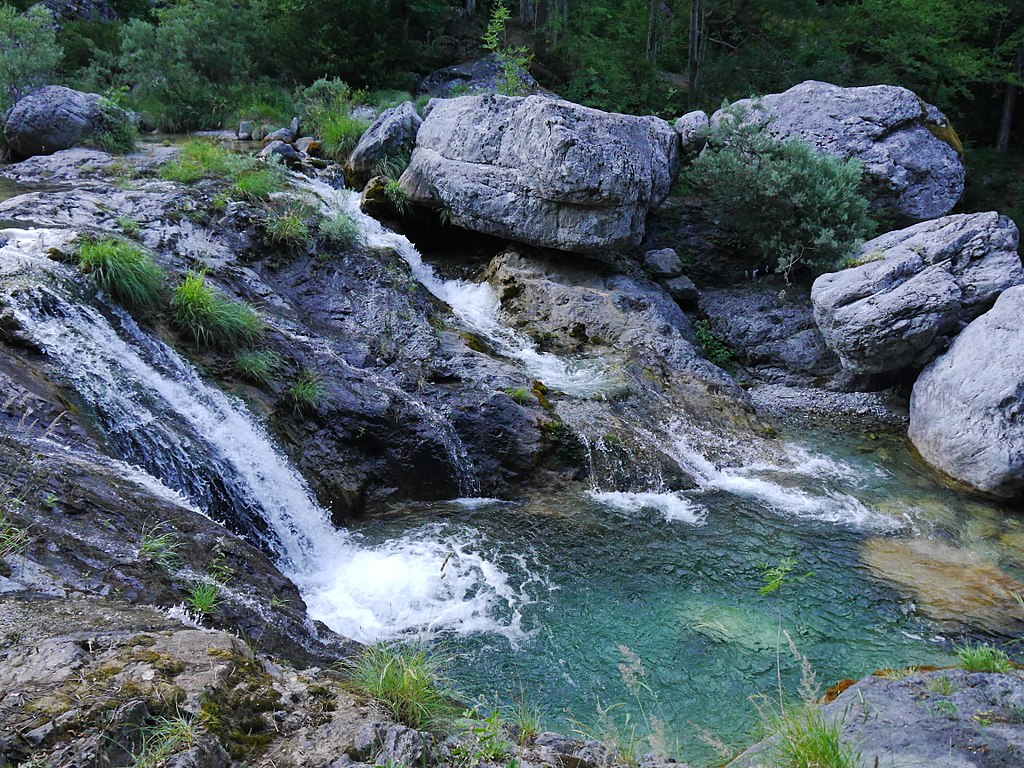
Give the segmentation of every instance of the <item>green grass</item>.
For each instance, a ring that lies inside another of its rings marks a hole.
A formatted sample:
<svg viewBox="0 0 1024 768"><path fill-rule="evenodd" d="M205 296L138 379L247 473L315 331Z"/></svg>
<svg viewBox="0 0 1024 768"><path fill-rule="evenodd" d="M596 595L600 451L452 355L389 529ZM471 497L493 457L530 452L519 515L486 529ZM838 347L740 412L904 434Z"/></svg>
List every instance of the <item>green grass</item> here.
<svg viewBox="0 0 1024 768"><path fill-rule="evenodd" d="M207 578L193 583L186 597L186 603L189 608L201 617L205 617L214 614L221 603L221 585Z"/></svg>
<svg viewBox="0 0 1024 768"><path fill-rule="evenodd" d="M708 361L730 373L734 370L734 359L732 351L724 341L714 333L710 321L702 320L695 323L696 340L701 353Z"/></svg>
<svg viewBox="0 0 1024 768"><path fill-rule="evenodd" d="M951 696L959 690L958 685L952 679L945 675L941 675L928 680L927 685L928 690L942 696Z"/></svg>
<svg viewBox="0 0 1024 768"><path fill-rule="evenodd" d="M286 392L293 405L293 409L297 415L316 408L326 399L327 392L320 374L309 369L303 369L293 384Z"/></svg>
<svg viewBox="0 0 1024 768"><path fill-rule="evenodd" d="M364 102L382 111L388 109L396 107L407 101L412 101L413 97L410 92L401 90L380 90L369 92L365 97Z"/></svg>
<svg viewBox="0 0 1024 768"><path fill-rule="evenodd" d="M813 704L805 704L792 710L788 710L773 724L778 740L774 747L771 765L775 768L860 768L860 755L850 746L842 742L842 723L825 718L819 709Z"/></svg>
<svg viewBox="0 0 1024 768"><path fill-rule="evenodd" d="M161 166L158 173L162 179L183 183L193 183L202 179L231 179L239 173L242 165L241 158L218 145L206 140L194 139L185 142L175 158Z"/></svg>
<svg viewBox="0 0 1024 768"><path fill-rule="evenodd" d="M175 325L184 332L191 335L196 345L201 348L230 348L252 343L258 339L264 327L258 315L249 305L231 300L205 283L205 273L190 273L175 290L172 301Z"/></svg>
<svg viewBox="0 0 1024 768"><path fill-rule="evenodd" d="M375 164L372 175L377 176L383 176L393 180L397 180L409 166L411 159L410 154L403 154L401 155L384 157Z"/></svg>
<svg viewBox="0 0 1024 768"><path fill-rule="evenodd" d="M296 250L308 245L312 241L313 231L308 221L316 212L307 203L292 201L282 207L269 211L263 223L267 239L273 244Z"/></svg>
<svg viewBox="0 0 1024 768"><path fill-rule="evenodd" d="M181 543L172 531L163 530L168 526L163 521L151 527L144 527L140 547L140 556L150 561L165 571L172 571L181 564L181 558L178 552Z"/></svg>
<svg viewBox="0 0 1024 768"><path fill-rule="evenodd" d="M80 269L89 276L99 288L130 310L136 312L151 312L162 304L165 275L146 252L137 245L124 241L112 239L96 241L86 239L79 242L77 252Z"/></svg>
<svg viewBox="0 0 1024 768"><path fill-rule="evenodd" d="M252 168L237 175L231 187L231 192L233 196L252 202L264 201L269 199L273 194L282 191L286 185L286 175L284 170L278 163L260 167Z"/></svg>
<svg viewBox="0 0 1024 768"><path fill-rule="evenodd" d="M508 396L521 405L529 405L534 403L536 399L527 388L506 388L504 391Z"/></svg>
<svg viewBox="0 0 1024 768"><path fill-rule="evenodd" d="M516 732L520 745L524 745L534 740L541 731L541 717L540 710L537 706L528 704L525 695L521 695L514 709L511 710L508 716L508 720Z"/></svg>
<svg viewBox="0 0 1024 768"><path fill-rule="evenodd" d="M325 156L336 161L345 161L369 126L368 122L344 113L334 113L323 117L319 129L319 134L322 144L322 150Z"/></svg>
<svg viewBox="0 0 1024 768"><path fill-rule="evenodd" d="M384 190L385 195L399 214L403 216L409 213L411 206L408 196L401 187L398 181L391 179L386 184Z"/></svg>
<svg viewBox="0 0 1024 768"><path fill-rule="evenodd" d="M353 690L374 700L398 722L415 729L437 732L445 729L459 713L439 659L424 648L409 646L392 646L380 644L363 648L345 667L344 671L347 682Z"/></svg>
<svg viewBox="0 0 1024 768"><path fill-rule="evenodd" d="M116 222L126 236L134 238L140 233L141 229L139 223L134 219L128 216L123 215L116 218Z"/></svg>
<svg viewBox="0 0 1024 768"><path fill-rule="evenodd" d="M318 229L321 237L326 244L342 247L350 247L363 244L364 238L358 224L349 214L342 212L337 212L320 220Z"/></svg>
<svg viewBox="0 0 1024 768"><path fill-rule="evenodd" d="M234 364L236 371L245 378L257 384L264 385L271 383L277 376L283 365L283 360L276 352L265 350L254 351L244 350L236 354Z"/></svg>
<svg viewBox="0 0 1024 768"><path fill-rule="evenodd" d="M1009 673L1014 669L1012 662L1004 651L988 644L976 645L966 644L962 646L953 646L959 660L959 666L970 672Z"/></svg>
<svg viewBox="0 0 1024 768"><path fill-rule="evenodd" d="M138 750L132 754L132 762L129 768L155 768L166 764L173 755L183 752L193 747L205 730L200 717L185 716L180 714L174 717L161 717L142 729L142 743Z"/></svg>
<svg viewBox="0 0 1024 768"><path fill-rule="evenodd" d="M4 562L9 556L22 554L27 548L30 540L28 533L25 529L14 524L7 516L5 509L10 500L6 500L0 507L0 563Z"/></svg>

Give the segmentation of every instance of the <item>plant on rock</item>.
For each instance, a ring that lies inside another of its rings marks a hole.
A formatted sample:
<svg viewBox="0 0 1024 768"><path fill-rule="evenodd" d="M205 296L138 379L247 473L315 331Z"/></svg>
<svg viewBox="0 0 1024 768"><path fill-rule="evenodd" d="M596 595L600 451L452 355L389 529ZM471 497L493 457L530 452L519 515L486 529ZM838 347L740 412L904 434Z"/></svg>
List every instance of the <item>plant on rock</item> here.
<svg viewBox="0 0 1024 768"><path fill-rule="evenodd" d="M832 270L873 230L866 199L860 194L861 168L853 159L844 161L816 153L806 144L795 140L781 142L769 135L767 118L757 107L752 111L731 107L709 133L707 149L694 160L684 179L690 188L709 199L708 209L715 212L717 223L729 240L754 253L786 277L803 268L816 272Z"/></svg>
<svg viewBox="0 0 1024 768"><path fill-rule="evenodd" d="M204 578L193 583L186 597L186 605L200 617L205 617L215 613L221 602L221 588L219 584L208 578Z"/></svg>
<svg viewBox="0 0 1024 768"><path fill-rule="evenodd" d="M189 274L174 292L172 303L175 324L181 330L191 336L198 347L205 348L215 347L229 348L252 343L258 338L264 327L258 315L249 305L231 300L207 285L204 272Z"/></svg>
<svg viewBox="0 0 1024 768"><path fill-rule="evenodd" d="M961 646L955 646L955 651L958 657L960 666L970 672L1009 673L1013 670L1014 666L1006 652L989 644L975 645L966 644Z"/></svg>
<svg viewBox="0 0 1024 768"><path fill-rule="evenodd" d="M319 232L321 237L327 244L342 247L349 247L362 244L365 239L358 224L352 216L344 212L339 211L322 219L319 224Z"/></svg>
<svg viewBox="0 0 1024 768"><path fill-rule="evenodd" d="M344 161L356 146L362 136L370 125L368 121L346 114L333 114L324 118L318 131L322 144L322 150L325 156L337 161Z"/></svg>
<svg viewBox="0 0 1024 768"><path fill-rule="evenodd" d="M297 416L305 412L316 408L326 399L327 391L320 374L309 369L303 369L294 383L288 390L288 395L293 405L293 409Z"/></svg>
<svg viewBox="0 0 1024 768"><path fill-rule="evenodd" d="M255 351L249 350L243 350L236 355L234 365L239 374L257 384L265 385L272 382L284 364L280 355L272 351L264 350Z"/></svg>
<svg viewBox="0 0 1024 768"><path fill-rule="evenodd" d="M84 239L79 241L77 248L78 263L81 270L88 275L101 290L134 312L149 312L159 308L163 298L165 275L148 254L139 246L126 241L111 239L98 240Z"/></svg>

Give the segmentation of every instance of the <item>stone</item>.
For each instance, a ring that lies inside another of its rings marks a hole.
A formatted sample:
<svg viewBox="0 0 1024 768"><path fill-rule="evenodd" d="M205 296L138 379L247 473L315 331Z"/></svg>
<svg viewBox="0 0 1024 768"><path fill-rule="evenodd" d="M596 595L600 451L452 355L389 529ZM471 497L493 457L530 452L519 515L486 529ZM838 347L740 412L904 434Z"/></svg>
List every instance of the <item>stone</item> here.
<svg viewBox="0 0 1024 768"><path fill-rule="evenodd" d="M4 137L9 147L16 155L24 158L52 153L71 148L107 130L112 121L127 122L133 119L127 112L106 101L97 94L85 93L61 86L43 86L19 100L8 114L4 128Z"/></svg>
<svg viewBox="0 0 1024 768"><path fill-rule="evenodd" d="M960 142L945 116L907 89L889 85L847 88L816 81L806 81L782 93L763 96L758 101L764 112L757 112L751 99L736 103L751 109L751 119L770 121L770 133L781 140L800 139L819 152L845 159L852 158L862 163L868 192L876 208L911 219L922 220L943 216L951 210L963 193L965 173ZM712 118L713 123L722 117L720 110Z"/></svg>
<svg viewBox="0 0 1024 768"><path fill-rule="evenodd" d="M252 140L254 131L256 128L256 122L252 120L246 120L240 122L236 132L236 135L239 140Z"/></svg>
<svg viewBox="0 0 1024 768"><path fill-rule="evenodd" d="M644 254L643 261L644 266L653 277L668 278L679 276L682 272L682 261L675 250L671 248L664 248L648 251Z"/></svg>
<svg viewBox="0 0 1024 768"><path fill-rule="evenodd" d="M435 97L448 98L462 95L492 93L498 92L503 76L503 68L495 55L491 55L438 70L426 76L420 86L420 91ZM540 87L528 70L520 69L518 75L529 94L540 92Z"/></svg>
<svg viewBox="0 0 1024 768"><path fill-rule="evenodd" d="M317 156L321 153L322 146L321 142L313 137L302 137L297 140L294 145L297 150L301 153L312 156Z"/></svg>
<svg viewBox="0 0 1024 768"><path fill-rule="evenodd" d="M1024 282L1024 273L1017 251L1019 234L1012 220L992 212L954 215L885 234L865 244L859 254L859 266L820 276L813 284L811 295L815 317L827 345L837 353L844 368L854 373L878 373L925 366L969 322L987 310L1002 290Z"/></svg>
<svg viewBox="0 0 1024 768"><path fill-rule="evenodd" d="M707 144L707 133L710 127L710 118L704 111L696 110L680 117L675 121L674 128L680 138L681 150L685 157L691 157L700 153Z"/></svg>
<svg viewBox="0 0 1024 768"><path fill-rule="evenodd" d="M433 764L432 738L429 734L401 725L385 722L376 722L363 725L356 733L353 741L351 757L361 761L372 761L379 766L389 765L414 767Z"/></svg>
<svg viewBox="0 0 1024 768"><path fill-rule="evenodd" d="M924 459L948 475L981 491L1003 497L1019 496L1024 489L1024 325L1024 285L1004 291L990 311L973 321L955 340L948 351L922 372L914 385L911 398L909 436Z"/></svg>
<svg viewBox="0 0 1024 768"><path fill-rule="evenodd" d="M485 95L437 101L419 131L411 162L400 181L411 202L433 208L447 208L451 223L466 229L544 247L582 253L636 247L643 241L647 213L667 196L679 164L679 139L671 126L657 118L611 114L555 99Z"/></svg>
<svg viewBox="0 0 1024 768"><path fill-rule="evenodd" d="M689 277L683 275L663 281L662 285L668 292L673 299L680 305L688 308L696 306L700 298L700 291Z"/></svg>
<svg viewBox="0 0 1024 768"><path fill-rule="evenodd" d="M412 102L405 102L400 105L382 112L365 132L350 155L346 165L347 175L359 183L365 183L373 173L375 166L382 160L411 154L415 143L417 133L423 122Z"/></svg>
<svg viewBox="0 0 1024 768"><path fill-rule="evenodd" d="M269 133L262 138L263 142L268 143L275 141L279 141L290 144L295 140L295 133L289 128L281 128Z"/></svg>
<svg viewBox="0 0 1024 768"><path fill-rule="evenodd" d="M296 165L300 163L302 158L295 148L289 144L279 140L275 140L268 143L260 152L259 157L266 158L273 156L280 157L287 165Z"/></svg>
<svg viewBox="0 0 1024 768"><path fill-rule="evenodd" d="M118 15L107 0L43 0L40 4L49 10L57 21L111 22L117 20Z"/></svg>

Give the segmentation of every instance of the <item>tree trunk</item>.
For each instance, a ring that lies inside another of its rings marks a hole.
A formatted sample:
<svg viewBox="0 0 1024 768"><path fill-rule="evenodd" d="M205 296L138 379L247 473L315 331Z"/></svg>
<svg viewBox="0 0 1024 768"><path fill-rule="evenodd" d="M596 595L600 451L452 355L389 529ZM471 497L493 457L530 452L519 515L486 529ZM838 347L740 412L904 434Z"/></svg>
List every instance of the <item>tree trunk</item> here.
<svg viewBox="0 0 1024 768"><path fill-rule="evenodd" d="M1007 83L1004 94L1003 107L996 147L999 153L1006 153L1009 148L1014 114L1016 106L1016 99L1019 86L1016 81L1021 79L1024 74L1024 39L1018 46L1014 72L1015 81Z"/></svg>
<svg viewBox="0 0 1024 768"><path fill-rule="evenodd" d="M646 55L652 67L656 65L658 53L660 33L660 25L659 21L661 0L650 0L649 13L649 21L647 35Z"/></svg>
<svg viewBox="0 0 1024 768"><path fill-rule="evenodd" d="M702 20L701 5L701 0L691 0L690 15L688 93L688 103L691 109L695 107L699 99L700 41L700 33Z"/></svg>

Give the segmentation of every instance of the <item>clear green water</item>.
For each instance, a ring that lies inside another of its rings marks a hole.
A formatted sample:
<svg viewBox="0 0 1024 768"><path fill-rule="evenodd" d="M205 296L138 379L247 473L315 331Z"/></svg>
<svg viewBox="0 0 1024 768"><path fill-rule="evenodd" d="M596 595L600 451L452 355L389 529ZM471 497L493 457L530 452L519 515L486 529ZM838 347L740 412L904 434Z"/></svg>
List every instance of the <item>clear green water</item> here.
<svg viewBox="0 0 1024 768"><path fill-rule="evenodd" d="M547 726L572 730L574 721L593 721L597 705L623 704L615 713L639 715L640 707L664 720L679 757L698 767L722 762L697 736L697 725L735 747L748 743L758 721L751 697L775 691L777 617L809 660L824 686L883 667L952 663L951 638L917 613L911 600L874 576L861 562L860 546L868 536L932 536L980 554L1018 578L1024 577L1024 520L1018 513L950 491L916 461L901 442L804 435L799 440L827 458L817 478L813 464L798 477L765 470L759 474L784 487L801 483L828 504L846 493L858 498L878 519L848 523L824 522L781 510L764 499L712 489L693 498L705 509L703 525L669 521L655 509L625 512L580 495L469 507L457 504L420 505L391 511L353 527L371 544L403 536L443 538L473 532L474 547L502 568L530 603L520 607L523 635L512 639L492 633L434 638L455 657L453 674L467 694L509 702L522 695L541 706ZM759 596L764 566L795 557L798 573L812 574L774 597ZM619 675L625 646L643 661L650 690L638 703ZM799 686L800 665L786 650L782 657L783 684L792 692Z"/></svg>

